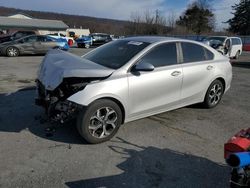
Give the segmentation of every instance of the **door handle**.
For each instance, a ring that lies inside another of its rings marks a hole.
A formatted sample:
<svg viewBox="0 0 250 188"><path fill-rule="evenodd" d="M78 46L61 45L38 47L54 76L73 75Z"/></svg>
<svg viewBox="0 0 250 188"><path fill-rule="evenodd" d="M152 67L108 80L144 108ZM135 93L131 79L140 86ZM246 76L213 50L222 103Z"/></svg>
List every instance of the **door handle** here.
<svg viewBox="0 0 250 188"><path fill-rule="evenodd" d="M179 71L175 71L170 74L173 76L177 76L181 74L181 72Z"/></svg>
<svg viewBox="0 0 250 188"><path fill-rule="evenodd" d="M209 65L208 67L207 65L207 70L212 70L213 68L213 66Z"/></svg>

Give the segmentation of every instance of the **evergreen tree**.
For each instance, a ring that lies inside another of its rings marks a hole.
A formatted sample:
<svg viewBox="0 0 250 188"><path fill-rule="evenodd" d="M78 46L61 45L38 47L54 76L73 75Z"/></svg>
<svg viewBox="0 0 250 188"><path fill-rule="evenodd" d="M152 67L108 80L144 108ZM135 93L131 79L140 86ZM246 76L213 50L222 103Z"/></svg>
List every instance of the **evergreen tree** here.
<svg viewBox="0 0 250 188"><path fill-rule="evenodd" d="M188 30L194 32L194 33L199 34L212 31L214 27L214 15L212 11L207 7L200 4L199 1L198 1L189 6L189 7L177 21L176 24L182 26L186 27Z"/></svg>
<svg viewBox="0 0 250 188"><path fill-rule="evenodd" d="M235 16L232 19L228 20L229 26L229 31L240 35L250 35L250 0L240 0L240 2L239 4L235 4L232 8L234 11L233 15Z"/></svg>

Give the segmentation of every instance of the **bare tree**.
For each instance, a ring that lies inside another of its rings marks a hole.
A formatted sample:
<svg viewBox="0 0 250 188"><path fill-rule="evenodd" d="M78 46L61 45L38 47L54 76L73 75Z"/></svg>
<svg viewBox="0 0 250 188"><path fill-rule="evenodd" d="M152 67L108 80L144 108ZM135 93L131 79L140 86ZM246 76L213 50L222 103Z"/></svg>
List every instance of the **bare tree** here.
<svg viewBox="0 0 250 188"><path fill-rule="evenodd" d="M148 11L143 12L143 14L138 14L140 13L136 12L131 13L131 18L130 23L128 27L129 33L133 35L141 35L139 34L152 35L162 34L165 32L166 28L166 20L163 16L162 17L157 9L155 12L155 13L151 11L147 10Z"/></svg>
<svg viewBox="0 0 250 188"><path fill-rule="evenodd" d="M176 19L177 21L176 16L176 15L174 11L171 11L168 17L167 21L167 25L172 31L174 29L176 25Z"/></svg>

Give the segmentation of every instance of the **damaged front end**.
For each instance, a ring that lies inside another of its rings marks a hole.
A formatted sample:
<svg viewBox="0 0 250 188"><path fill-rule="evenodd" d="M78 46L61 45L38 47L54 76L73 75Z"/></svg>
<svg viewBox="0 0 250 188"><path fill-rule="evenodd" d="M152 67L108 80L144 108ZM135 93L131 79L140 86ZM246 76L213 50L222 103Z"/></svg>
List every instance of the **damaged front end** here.
<svg viewBox="0 0 250 188"><path fill-rule="evenodd" d="M89 83L99 78L64 78L62 83L55 89L53 91L47 90L46 89L44 85L38 80L36 80L37 86L37 90L38 96L39 97L35 99L36 106L37 105L44 107L49 119L52 122L58 122L63 123L69 120L71 120L75 118L77 114L83 107L83 106L67 100L70 96L84 89L88 83Z"/></svg>
<svg viewBox="0 0 250 188"><path fill-rule="evenodd" d="M69 53L58 50L50 50L46 55L42 62L38 71L38 79L36 80L38 97L36 100L36 104L44 107L47 114L50 120L54 122L59 122L63 123L66 121L74 118L82 107L78 104L67 100L70 96L82 90L91 82L101 80L106 78L111 75L114 70L105 67L95 63L88 60Z"/></svg>

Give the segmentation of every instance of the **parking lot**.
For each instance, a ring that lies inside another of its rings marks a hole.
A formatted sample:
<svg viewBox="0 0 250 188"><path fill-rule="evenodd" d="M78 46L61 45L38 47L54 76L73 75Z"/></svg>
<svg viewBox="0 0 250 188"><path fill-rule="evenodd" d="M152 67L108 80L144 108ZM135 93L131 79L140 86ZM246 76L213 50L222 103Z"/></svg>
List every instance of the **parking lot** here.
<svg viewBox="0 0 250 188"><path fill-rule="evenodd" d="M94 145L89 145L79 136L73 123L55 127L48 132L47 128L52 125L46 121L43 110L33 104L36 93L34 88L37 69L44 56L23 56L14 58L0 57L0 187L104 187L110 188L129 187L168 187L216 187L220 188L229 186L230 168L225 165L223 154L224 143L234 134L243 128L249 127L250 118L249 114L250 110L250 53L244 52L238 61L233 61L233 79L231 89L227 92L219 105L213 109L204 109L197 105L187 107L153 116L129 123L121 127L118 133L112 140L102 144ZM90 50L73 48L69 51L80 56Z"/></svg>

